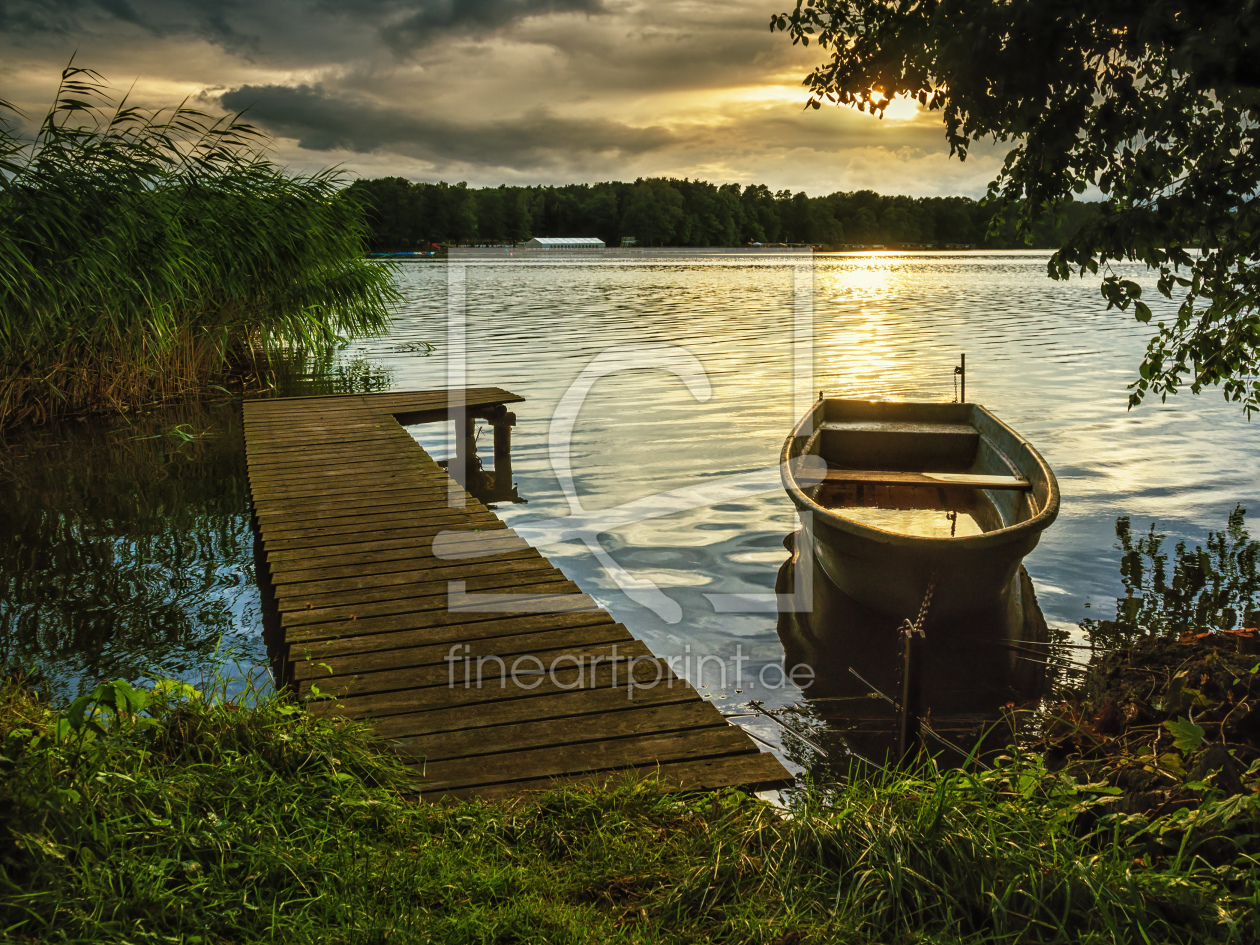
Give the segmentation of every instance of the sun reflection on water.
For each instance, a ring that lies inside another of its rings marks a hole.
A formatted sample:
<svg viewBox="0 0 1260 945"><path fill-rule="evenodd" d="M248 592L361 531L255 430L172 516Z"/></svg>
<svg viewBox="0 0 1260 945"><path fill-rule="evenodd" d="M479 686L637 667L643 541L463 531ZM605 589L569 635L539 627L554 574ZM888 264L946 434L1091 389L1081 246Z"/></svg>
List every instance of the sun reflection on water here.
<svg viewBox="0 0 1260 945"><path fill-rule="evenodd" d="M914 317L912 310L896 303L906 297L907 261L903 253L873 251L859 256L845 256L816 271L817 376L828 393L841 396L905 399L906 391L923 385L923 363L905 357L904 342L907 322Z"/></svg>

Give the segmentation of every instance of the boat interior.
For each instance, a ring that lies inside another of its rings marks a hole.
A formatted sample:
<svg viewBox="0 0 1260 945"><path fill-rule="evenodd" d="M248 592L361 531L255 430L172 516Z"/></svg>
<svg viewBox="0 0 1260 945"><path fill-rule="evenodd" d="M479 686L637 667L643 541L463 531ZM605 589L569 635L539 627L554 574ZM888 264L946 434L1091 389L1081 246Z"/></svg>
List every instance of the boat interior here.
<svg viewBox="0 0 1260 945"><path fill-rule="evenodd" d="M799 455L814 454L826 461L826 477L806 492L816 503L837 514L873 528L924 537L949 538L976 535L1014 525L1037 514L1031 480L1017 461L1027 450L1022 441L984 409L972 404L920 404L822 400L798 430Z"/></svg>

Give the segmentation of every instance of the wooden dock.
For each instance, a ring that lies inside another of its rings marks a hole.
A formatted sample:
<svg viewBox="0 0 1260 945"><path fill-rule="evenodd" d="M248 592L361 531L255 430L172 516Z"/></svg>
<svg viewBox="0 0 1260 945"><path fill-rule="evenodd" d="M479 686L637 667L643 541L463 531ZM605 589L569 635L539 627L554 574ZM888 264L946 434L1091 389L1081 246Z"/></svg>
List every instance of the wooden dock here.
<svg viewBox="0 0 1260 945"><path fill-rule="evenodd" d="M669 667L456 482L409 436L402 424L447 420L449 409L462 407L468 419L458 454L473 463L472 419L485 419L495 430L497 493L511 489L508 405L523 399L500 388L446 391L404 392L248 401L244 406L245 440L261 573L280 664L299 692L333 696L310 703L314 710L367 719L414 761L423 797L500 797L545 788L557 781L653 774L675 789L770 788L791 783L790 774Z"/></svg>

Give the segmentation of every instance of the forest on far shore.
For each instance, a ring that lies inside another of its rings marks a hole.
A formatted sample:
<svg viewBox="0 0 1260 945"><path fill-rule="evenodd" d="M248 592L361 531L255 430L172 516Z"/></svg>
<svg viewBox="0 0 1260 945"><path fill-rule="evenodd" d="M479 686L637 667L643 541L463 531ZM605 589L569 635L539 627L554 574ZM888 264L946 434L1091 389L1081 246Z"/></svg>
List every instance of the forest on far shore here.
<svg viewBox="0 0 1260 945"><path fill-rule="evenodd" d="M400 177L355 180L347 190L365 200L371 227L371 250L389 252L415 250L431 243L453 245L514 244L536 237L598 237L611 247L632 239L637 246L738 246L754 242L845 246L1026 248L1056 248L1098 210L1097 203L1070 203L1059 221L1049 220L1036 229L1031 245L1017 238L1010 223L989 236L993 208L969 197L884 196L871 191L839 192L817 198L784 190L775 193L764 185L715 184L699 180L655 178L591 184L470 188L464 183L416 183Z"/></svg>

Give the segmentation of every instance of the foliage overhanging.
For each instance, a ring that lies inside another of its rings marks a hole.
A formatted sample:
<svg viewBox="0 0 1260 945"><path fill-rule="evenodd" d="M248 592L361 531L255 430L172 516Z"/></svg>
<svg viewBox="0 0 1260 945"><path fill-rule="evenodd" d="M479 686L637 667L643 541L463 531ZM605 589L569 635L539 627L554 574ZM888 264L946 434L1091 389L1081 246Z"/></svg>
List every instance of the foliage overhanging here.
<svg viewBox="0 0 1260 945"><path fill-rule="evenodd" d="M816 43L831 55L805 78L814 109L831 102L881 114L894 97L905 96L942 113L951 152L965 159L969 145L984 138L1015 143L989 194L1027 233L1042 216L1057 212L1069 197L1096 186L1106 198L1102 214L1065 244L1048 264L1052 278L1103 271L1102 292L1110 307L1131 308L1140 322L1153 318L1139 284L1108 271L1110 261L1139 260L1158 272L1158 291L1181 302L1175 321L1159 322L1130 393L1131 407L1151 393L1165 397L1188 385L1194 393L1215 384L1249 413L1260 408L1260 225L1260 162L1256 147L1260 124L1260 7L1252 0L1010 0L798 0L794 12L772 15L770 29L787 31L795 43Z"/></svg>

